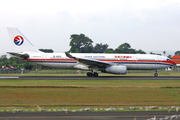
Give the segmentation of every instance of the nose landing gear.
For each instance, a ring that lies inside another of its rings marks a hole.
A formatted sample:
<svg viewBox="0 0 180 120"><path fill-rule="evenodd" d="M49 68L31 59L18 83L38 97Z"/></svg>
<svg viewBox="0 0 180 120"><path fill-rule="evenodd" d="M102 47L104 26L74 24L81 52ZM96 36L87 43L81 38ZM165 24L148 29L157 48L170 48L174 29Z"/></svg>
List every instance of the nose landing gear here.
<svg viewBox="0 0 180 120"><path fill-rule="evenodd" d="M155 77L158 77L157 69L154 74Z"/></svg>

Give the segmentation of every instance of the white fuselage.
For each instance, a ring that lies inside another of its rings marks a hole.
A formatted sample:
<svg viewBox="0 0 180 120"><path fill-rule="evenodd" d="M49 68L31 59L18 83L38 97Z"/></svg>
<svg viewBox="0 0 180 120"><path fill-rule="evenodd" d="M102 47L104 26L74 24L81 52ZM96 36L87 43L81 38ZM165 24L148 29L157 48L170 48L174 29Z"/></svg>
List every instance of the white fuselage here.
<svg viewBox="0 0 180 120"><path fill-rule="evenodd" d="M79 58L92 59L114 63L116 64L123 65L127 66L127 70L152 70L163 69L171 66L175 63L168 58L164 56L155 55L143 54L113 54L87 53L70 53L74 56ZM64 69L80 69L89 70L87 65L79 66L81 67L75 67L80 63L76 60L71 58L69 58L64 54L66 53L41 53L43 52L37 53L29 52L27 53L31 56L27 60L32 62L38 64L50 67ZM101 68L97 69L100 70L100 69Z"/></svg>

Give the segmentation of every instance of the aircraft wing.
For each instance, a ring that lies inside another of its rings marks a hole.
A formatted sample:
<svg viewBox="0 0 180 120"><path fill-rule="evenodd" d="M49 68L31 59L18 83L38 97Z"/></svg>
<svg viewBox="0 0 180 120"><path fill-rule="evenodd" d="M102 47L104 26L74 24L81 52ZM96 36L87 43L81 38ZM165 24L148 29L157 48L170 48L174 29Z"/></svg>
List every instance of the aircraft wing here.
<svg viewBox="0 0 180 120"><path fill-rule="evenodd" d="M29 55L27 54L18 53L10 52L6 52L9 54L19 58L28 59L29 57Z"/></svg>
<svg viewBox="0 0 180 120"><path fill-rule="evenodd" d="M97 60L93 59L79 58L71 55L70 53L66 52L65 51L66 56L70 58L76 59L77 60L81 63L89 66L93 66L102 67L106 67L112 65L113 65L113 63L102 61Z"/></svg>

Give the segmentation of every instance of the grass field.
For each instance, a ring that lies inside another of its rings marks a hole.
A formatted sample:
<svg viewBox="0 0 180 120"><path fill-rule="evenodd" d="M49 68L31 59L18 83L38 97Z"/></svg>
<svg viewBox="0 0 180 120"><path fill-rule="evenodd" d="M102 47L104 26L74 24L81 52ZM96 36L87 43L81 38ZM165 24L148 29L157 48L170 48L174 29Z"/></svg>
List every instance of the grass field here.
<svg viewBox="0 0 180 120"><path fill-rule="evenodd" d="M158 89L147 88L143 89L131 88L104 88L100 89L88 88L20 88L16 89L12 88L0 88L1 100L1 107L5 106L8 107L17 106L15 107L24 106L24 107L31 106L54 106L71 107L92 106L145 106L179 106L180 96L179 97L180 90L175 88L167 90L167 89Z"/></svg>
<svg viewBox="0 0 180 120"><path fill-rule="evenodd" d="M157 88L155 89L163 88L167 88L172 87L176 88L180 87L180 81L178 80L0 80L0 86L57 86L73 88L92 88L96 89L105 88Z"/></svg>
<svg viewBox="0 0 180 120"><path fill-rule="evenodd" d="M0 107L34 107L38 106L51 107L89 107L87 106L94 107L106 107L137 106L180 106L180 80L96 80L52 80L0 80ZM43 85L43 88L38 87ZM56 86L58 88L52 88Z"/></svg>

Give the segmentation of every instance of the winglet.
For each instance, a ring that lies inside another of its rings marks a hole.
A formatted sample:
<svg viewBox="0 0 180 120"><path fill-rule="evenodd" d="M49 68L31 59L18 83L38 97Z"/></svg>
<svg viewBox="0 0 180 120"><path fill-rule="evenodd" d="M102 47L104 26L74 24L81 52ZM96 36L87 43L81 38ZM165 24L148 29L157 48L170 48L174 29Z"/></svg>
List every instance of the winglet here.
<svg viewBox="0 0 180 120"><path fill-rule="evenodd" d="M70 58L76 59L76 57L72 56L69 52L65 52L66 56Z"/></svg>

